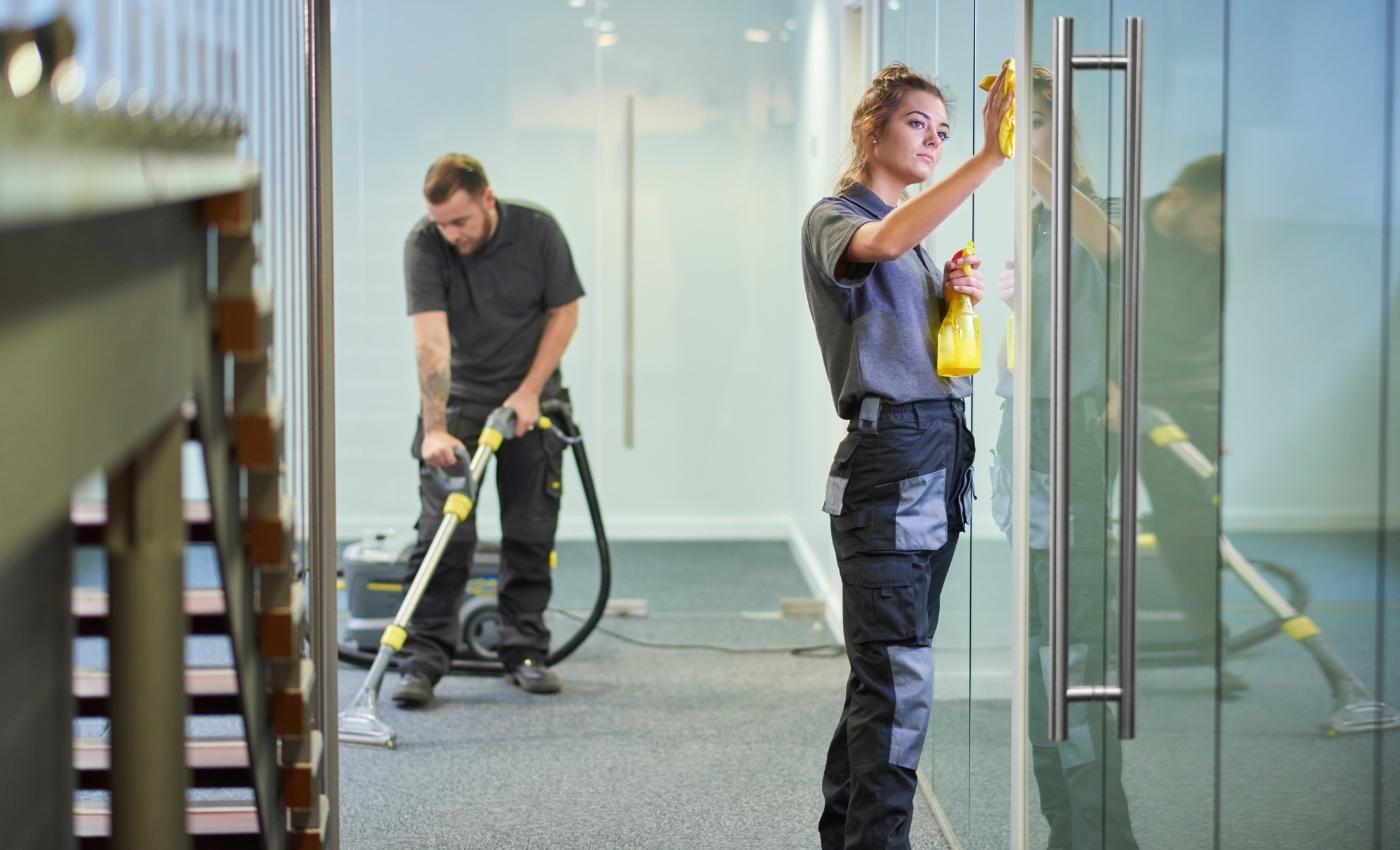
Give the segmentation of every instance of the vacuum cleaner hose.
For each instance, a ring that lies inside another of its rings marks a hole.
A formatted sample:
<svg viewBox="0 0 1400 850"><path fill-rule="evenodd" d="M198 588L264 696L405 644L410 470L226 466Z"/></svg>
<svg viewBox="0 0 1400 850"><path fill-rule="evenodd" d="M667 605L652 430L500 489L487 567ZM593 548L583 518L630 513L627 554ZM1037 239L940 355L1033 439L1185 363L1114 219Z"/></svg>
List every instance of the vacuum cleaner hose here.
<svg viewBox="0 0 1400 850"><path fill-rule="evenodd" d="M553 428L558 429L572 451L585 495L598 553L600 570L598 592L591 611L574 634L547 657L546 664L553 666L564 660L578 648L594 629L603 616L610 593L611 573L610 553L591 469L579 430L572 418L569 405L560 399L542 402L541 413L550 417ZM505 670L499 661L453 659L448 672L463 675L501 675ZM354 646L341 643L337 646L339 660L367 669L374 661L376 653L363 651Z"/></svg>
<svg viewBox="0 0 1400 850"><path fill-rule="evenodd" d="M1187 642L1177 643L1161 643L1139 648L1138 663L1145 666L1189 666L1201 663L1200 649ZM1300 613L1305 610L1311 598L1306 585L1295 572L1279 564L1267 561L1251 560L1252 565L1261 572L1270 575L1286 588L1286 597L1292 608ZM1271 618L1238 633L1230 635L1222 645L1223 654L1228 657L1245 651L1280 633L1278 619Z"/></svg>

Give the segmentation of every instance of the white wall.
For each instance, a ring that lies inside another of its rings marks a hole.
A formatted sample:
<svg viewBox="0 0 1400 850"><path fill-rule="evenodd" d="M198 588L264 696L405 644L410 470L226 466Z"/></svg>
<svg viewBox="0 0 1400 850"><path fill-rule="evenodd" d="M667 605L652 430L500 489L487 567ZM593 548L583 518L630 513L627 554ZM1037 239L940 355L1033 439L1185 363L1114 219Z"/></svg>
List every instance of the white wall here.
<svg viewBox="0 0 1400 850"><path fill-rule="evenodd" d="M416 513L414 468L407 454L417 400L409 324L403 305L401 254L404 235L422 211L419 187L428 163L448 149L469 152L481 158L499 195L531 200L553 210L569 238L585 288L581 327L562 365L588 445L609 531L616 538L786 538L787 429L791 426L792 290L798 275L794 147L796 96L788 0L760 3L731 0L687 7L618 0L605 10L616 45L598 49L586 24L594 10L558 3L502 4L416 0L391 5L341 0L333 15L337 286L337 404L340 531L344 536L411 523ZM635 96L636 446L623 447L623 103ZM570 474L560 532L564 538L589 534L578 483ZM742 38L746 27L763 27L774 37L761 45ZM499 533L489 500L480 516L484 535Z"/></svg>

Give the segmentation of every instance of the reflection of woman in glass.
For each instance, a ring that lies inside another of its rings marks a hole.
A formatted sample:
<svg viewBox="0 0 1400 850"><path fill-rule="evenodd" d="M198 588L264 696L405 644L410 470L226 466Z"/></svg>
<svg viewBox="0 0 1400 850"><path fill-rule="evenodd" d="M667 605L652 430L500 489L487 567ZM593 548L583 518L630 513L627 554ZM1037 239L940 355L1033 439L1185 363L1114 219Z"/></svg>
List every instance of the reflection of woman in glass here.
<svg viewBox="0 0 1400 850"><path fill-rule="evenodd" d="M1114 471L1108 466L1111 410L1116 389L1107 372L1110 343L1104 332L1109 294L1109 264L1117 261L1119 233L1080 158L1077 121L1072 121L1072 219L1070 317L1071 332L1070 415L1070 542L1069 679L1074 685L1105 681L1107 654L1104 639L1105 601L1113 592L1105 568L1107 490ZM1033 332L1031 352L1015 352L1014 370L1026 369L1030 387L1029 625L1030 727L1033 762L1042 811L1050 826L1049 848L1136 848L1121 780L1121 750L1109 709L1082 703L1070 704L1068 740L1054 743L1047 736L1049 503L1050 334ZM1031 212L1032 248L1030 263L1032 310L1037 329L1048 327L1052 182L1049 165L1052 76L1046 68L1032 68L1031 154L1035 204ZM1011 533L1012 372L1004 345L999 357L997 393L1004 400L993 471L995 521L1009 537ZM1016 273L1009 259L999 281L1000 296L1014 307Z"/></svg>
<svg viewBox="0 0 1400 850"><path fill-rule="evenodd" d="M822 786L826 804L819 825L822 848L907 848L916 772L931 711L932 683L931 639L938 621L940 592L968 514L973 440L965 422L963 400L970 392L970 380L941 378L929 331L944 313L948 286L979 301L983 290L978 257L966 258L971 274L950 262L940 270L919 245L1003 163L996 130L1011 101L997 79L983 113L985 147L944 179L901 202L908 186L927 181L942 155L949 130L945 97L936 85L899 64L882 70L858 103L852 121L852 160L833 196L816 203L805 221L802 236L805 287L838 416L850 422L831 468L825 502L843 586L844 635L851 669L843 711L829 750Z"/></svg>

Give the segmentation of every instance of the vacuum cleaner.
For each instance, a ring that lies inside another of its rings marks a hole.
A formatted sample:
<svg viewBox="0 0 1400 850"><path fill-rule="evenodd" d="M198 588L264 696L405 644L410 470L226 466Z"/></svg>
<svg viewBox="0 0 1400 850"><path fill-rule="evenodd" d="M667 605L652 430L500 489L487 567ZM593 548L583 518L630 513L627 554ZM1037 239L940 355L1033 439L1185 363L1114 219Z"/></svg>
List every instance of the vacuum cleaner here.
<svg viewBox="0 0 1400 850"><path fill-rule="evenodd" d="M366 668L371 663L383 631L392 621L403 601L408 584L403 578L408 572L410 557L417 543L417 533L411 529L396 533L377 532L345 547L340 559L342 607L348 615L341 619L339 648L342 659ZM498 658L500 619L497 596L500 550L498 542L482 540L476 545L463 598L456 613L456 622L460 625L454 657L466 660L490 662Z"/></svg>
<svg viewBox="0 0 1400 850"><path fill-rule="evenodd" d="M470 460L459 450L466 467L464 476L454 478L441 471L432 472L441 487L449 492L440 524L415 577L403 596L391 623L384 628L376 652L368 653L354 644L341 643L338 654L341 659L370 669L350 706L339 714L339 741L392 748L396 742L396 732L380 717L378 709L380 687L395 655L407 640L407 628L455 530L472 513L489 461L515 430L515 413L504 406L489 414ZM550 400L541 404L541 417L536 427L556 436L572 449L588 503L599 554L600 570L599 592L591 611L575 634L545 660L551 667L572 653L592 631L604 613L610 588L610 557L595 490L583 443L566 400ZM453 659L451 672L499 676L505 670L494 656L494 642L485 628L476 631L480 639L468 658ZM473 622L489 623L494 615L494 575L480 578L474 573L463 610L472 607L492 616L466 622L470 628Z"/></svg>
<svg viewBox="0 0 1400 850"><path fill-rule="evenodd" d="M1328 736L1400 729L1400 711L1375 699L1363 683L1349 670L1323 641L1321 629L1300 610L1306 605L1306 589L1294 574L1276 565L1250 562L1223 533L1219 539L1219 550L1223 561L1272 615L1272 621L1229 640L1224 648L1227 654L1239 651L1281 631L1309 652L1329 686L1334 700L1334 710L1321 729ZM1154 445L1170 451L1200 477L1210 479L1217 474L1217 466L1190 441L1186 432L1163 411L1143 406L1142 413L1144 431ZM1263 575L1264 570L1282 578L1290 587L1291 600L1280 593Z"/></svg>

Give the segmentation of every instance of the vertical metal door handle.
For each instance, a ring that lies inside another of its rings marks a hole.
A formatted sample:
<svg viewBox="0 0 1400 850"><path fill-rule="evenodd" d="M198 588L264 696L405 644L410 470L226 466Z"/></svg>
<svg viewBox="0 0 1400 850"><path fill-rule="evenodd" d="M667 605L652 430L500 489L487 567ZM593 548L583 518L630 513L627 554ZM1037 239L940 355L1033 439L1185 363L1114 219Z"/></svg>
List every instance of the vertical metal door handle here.
<svg viewBox="0 0 1400 850"><path fill-rule="evenodd" d="M1049 587L1049 675L1050 681L1049 738L1056 741L1067 739L1068 634L1069 443L1068 438L1069 343L1070 339L1069 293L1071 245L1070 218L1072 143L1071 133L1073 20L1066 17L1055 17L1052 46L1053 85L1052 134L1051 319L1053 345L1051 352L1051 385L1052 413L1049 430L1051 449L1051 521Z"/></svg>
<svg viewBox="0 0 1400 850"><path fill-rule="evenodd" d="M1119 598L1119 738L1128 739L1135 737L1136 702L1137 544L1138 420L1140 393L1140 322L1142 247L1141 217L1142 213L1143 70L1143 18L1133 17L1125 19L1125 183L1124 188L1122 357L1120 407L1120 575Z"/></svg>
<svg viewBox="0 0 1400 850"><path fill-rule="evenodd" d="M1069 701L1119 701L1119 737L1134 738L1135 728L1137 554L1136 550L1137 410L1139 395L1139 346L1141 259L1141 184L1143 19L1136 17L1125 19L1125 55L1073 55L1073 19L1056 17L1053 34L1051 310L1053 341L1051 356L1051 522L1049 596L1049 738L1056 741L1067 739ZM1073 70L1124 70L1125 74L1125 169L1123 247L1124 267L1122 381L1120 420L1121 447L1120 490L1119 685L1068 686L1069 482L1070 461L1069 430L1071 209Z"/></svg>

